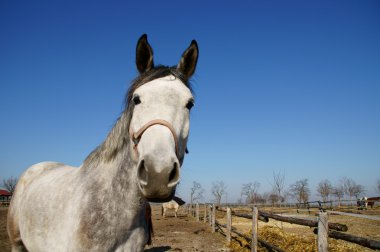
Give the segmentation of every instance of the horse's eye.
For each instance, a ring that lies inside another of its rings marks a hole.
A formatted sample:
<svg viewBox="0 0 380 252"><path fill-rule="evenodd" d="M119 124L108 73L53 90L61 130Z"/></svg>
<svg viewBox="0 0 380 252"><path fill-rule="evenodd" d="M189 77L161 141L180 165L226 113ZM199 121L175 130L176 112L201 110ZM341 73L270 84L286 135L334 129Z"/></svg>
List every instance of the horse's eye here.
<svg viewBox="0 0 380 252"><path fill-rule="evenodd" d="M186 107L188 110L192 110L191 109L194 105L194 101L192 100L191 100L187 103Z"/></svg>
<svg viewBox="0 0 380 252"><path fill-rule="evenodd" d="M141 103L140 97L138 96L134 96L133 98L133 102L136 106L137 105Z"/></svg>

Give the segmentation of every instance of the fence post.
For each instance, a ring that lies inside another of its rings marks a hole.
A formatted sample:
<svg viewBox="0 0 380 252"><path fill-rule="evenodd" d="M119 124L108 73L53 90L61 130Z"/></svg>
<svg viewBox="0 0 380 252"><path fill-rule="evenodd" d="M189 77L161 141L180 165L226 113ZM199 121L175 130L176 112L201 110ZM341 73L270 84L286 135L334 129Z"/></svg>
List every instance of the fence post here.
<svg viewBox="0 0 380 252"><path fill-rule="evenodd" d="M196 220L198 223L199 219L199 203L196 203Z"/></svg>
<svg viewBox="0 0 380 252"><path fill-rule="evenodd" d="M204 214L204 220L203 220L205 224L207 221L207 206L205 203Z"/></svg>
<svg viewBox="0 0 380 252"><path fill-rule="evenodd" d="M251 248L251 252L257 252L257 241L258 223L258 211L257 207L253 207L252 220L252 235Z"/></svg>
<svg viewBox="0 0 380 252"><path fill-rule="evenodd" d="M210 205L208 205L209 211L209 225L212 226L212 206Z"/></svg>
<svg viewBox="0 0 380 252"><path fill-rule="evenodd" d="M231 233L232 223L231 208L228 207L227 210L227 227L226 238L228 243L232 242L231 241Z"/></svg>
<svg viewBox="0 0 380 252"><path fill-rule="evenodd" d="M324 212L320 212L319 214L318 223L318 252L327 252L328 250L328 213Z"/></svg>
<svg viewBox="0 0 380 252"><path fill-rule="evenodd" d="M215 204L213 204L212 207L212 233L216 232L215 231L215 213L216 209L215 208Z"/></svg>

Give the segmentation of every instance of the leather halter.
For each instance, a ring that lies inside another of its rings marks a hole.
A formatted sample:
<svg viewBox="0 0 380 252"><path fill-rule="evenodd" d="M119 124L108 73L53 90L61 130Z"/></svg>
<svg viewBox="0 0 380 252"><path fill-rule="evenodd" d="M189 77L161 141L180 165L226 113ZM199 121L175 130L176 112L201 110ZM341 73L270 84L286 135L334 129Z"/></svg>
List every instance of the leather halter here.
<svg viewBox="0 0 380 252"><path fill-rule="evenodd" d="M157 119L150 121L141 127L138 131L134 133L130 127L130 136L134 144L134 150L137 156L138 156L138 152L137 147L139 143L144 132L150 127L154 125L161 125L166 127L169 129L173 136L175 144L175 150L177 158L179 158L179 153L178 138L174 129L170 123L164 120L160 119Z"/></svg>

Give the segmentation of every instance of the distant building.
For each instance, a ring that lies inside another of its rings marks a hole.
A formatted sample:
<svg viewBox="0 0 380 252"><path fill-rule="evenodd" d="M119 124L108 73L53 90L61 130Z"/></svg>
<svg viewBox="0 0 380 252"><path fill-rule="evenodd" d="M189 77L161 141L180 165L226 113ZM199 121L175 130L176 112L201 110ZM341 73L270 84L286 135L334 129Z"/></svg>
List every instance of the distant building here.
<svg viewBox="0 0 380 252"><path fill-rule="evenodd" d="M11 193L9 191L2 189L0 189L0 205L9 205L9 203L11 199Z"/></svg>

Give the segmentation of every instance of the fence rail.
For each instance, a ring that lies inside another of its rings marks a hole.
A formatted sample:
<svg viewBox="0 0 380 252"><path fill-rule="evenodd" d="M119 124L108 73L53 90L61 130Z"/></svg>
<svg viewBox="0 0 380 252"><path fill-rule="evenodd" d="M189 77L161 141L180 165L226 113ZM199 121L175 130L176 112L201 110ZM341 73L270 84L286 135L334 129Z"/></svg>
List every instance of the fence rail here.
<svg viewBox="0 0 380 252"><path fill-rule="evenodd" d="M257 251L257 244L259 243L271 251L275 251L282 252L283 250L261 239L257 235L257 227L258 221L268 222L271 219L294 224L302 225L315 228L314 233L318 235L318 251L321 252L328 251L328 237L343 240L373 249L380 249L380 241L375 240L362 237L358 237L350 234L345 233L348 229L347 225L336 223L332 223L328 221L328 213L321 211L319 212L317 220L303 219L283 216L262 211L260 211L255 207L251 208L252 214L241 213L233 211L231 207L218 207L214 205L203 205L204 212L203 221L206 222L209 220L212 232L220 231L226 236L227 242L231 242L232 233L233 233L246 239L251 245L251 251ZM232 224L232 216L235 216L252 220L252 238L239 232ZM198 203L194 209L191 205L189 209L193 216L197 216L195 220L200 221L200 207ZM226 213L227 224L219 222L216 218L216 211L222 212Z"/></svg>
<svg viewBox="0 0 380 252"><path fill-rule="evenodd" d="M272 207L289 208L293 209L296 208L301 210L304 209L321 209L325 210L333 208L346 209L351 209L354 207L359 207L357 205L358 201L363 201L355 198L356 199L343 199L339 200L319 201L321 200L315 201L311 201L303 203L284 203L286 202L280 203L252 203L259 208ZM364 201L368 203L380 203L380 197L371 197ZM247 207L247 203L230 203L227 205L234 208L237 207ZM369 206L372 208L374 205Z"/></svg>

